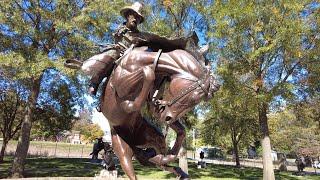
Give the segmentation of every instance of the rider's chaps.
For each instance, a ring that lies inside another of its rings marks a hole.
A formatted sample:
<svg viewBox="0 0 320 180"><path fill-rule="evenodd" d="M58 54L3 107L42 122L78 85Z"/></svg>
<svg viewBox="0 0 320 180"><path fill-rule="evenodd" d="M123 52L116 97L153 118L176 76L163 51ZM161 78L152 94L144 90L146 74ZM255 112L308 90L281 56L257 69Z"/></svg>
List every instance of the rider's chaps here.
<svg viewBox="0 0 320 180"><path fill-rule="evenodd" d="M110 56L104 56L101 60L97 60L97 62L91 67L96 70L93 73L92 77L90 81L92 86L95 87L97 87L105 77L110 77L110 75L112 72L113 68L115 64L115 59Z"/></svg>

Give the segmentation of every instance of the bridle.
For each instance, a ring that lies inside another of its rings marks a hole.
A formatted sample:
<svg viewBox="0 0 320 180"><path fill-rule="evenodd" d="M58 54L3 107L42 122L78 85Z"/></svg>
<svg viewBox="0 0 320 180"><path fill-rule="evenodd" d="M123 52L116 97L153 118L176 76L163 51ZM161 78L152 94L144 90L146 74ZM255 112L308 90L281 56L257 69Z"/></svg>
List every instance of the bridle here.
<svg viewBox="0 0 320 180"><path fill-rule="evenodd" d="M175 104L176 103L185 96L200 87L203 93L207 94L209 93L207 89L206 91L205 85L206 87L205 83L210 76L208 73L205 73L201 78L197 79L193 79L181 77L182 78L194 82L192 85L184 89L177 95L172 98L168 101L159 100L154 97L152 100L155 106L159 108L157 109L160 111L162 111L166 108L164 107L169 107Z"/></svg>
<svg viewBox="0 0 320 180"><path fill-rule="evenodd" d="M203 92L207 94L208 94L208 92L205 88L205 81L211 77L207 75L203 75L202 78L199 79L195 81L196 80L191 80L191 81L195 82L190 86L181 91L178 95L174 96L171 100L167 101L160 101L160 103L156 104L161 112L162 111L163 111L167 105L167 107L169 107L176 103L178 103L178 101L188 94L200 87ZM171 124L176 121L176 119L172 119L168 121L167 120L167 124L165 136L167 135L168 127ZM187 79L189 80L191 79Z"/></svg>
<svg viewBox="0 0 320 180"><path fill-rule="evenodd" d="M166 103L166 105L170 107L171 106L177 102L182 98L188 94L195 90L199 87L200 87L205 94L208 94L208 92L205 88L205 82L207 79L208 78L204 75L203 77L195 81L194 82L192 85L188 87L183 90L177 95L171 99L171 100Z"/></svg>

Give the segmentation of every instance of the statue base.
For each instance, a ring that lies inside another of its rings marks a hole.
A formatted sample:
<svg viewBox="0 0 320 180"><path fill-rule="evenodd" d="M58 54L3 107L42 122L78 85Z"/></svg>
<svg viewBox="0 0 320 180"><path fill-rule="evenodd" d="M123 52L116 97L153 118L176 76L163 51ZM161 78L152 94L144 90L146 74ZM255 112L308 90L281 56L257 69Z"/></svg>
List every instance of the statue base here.
<svg viewBox="0 0 320 180"><path fill-rule="evenodd" d="M197 166L198 169L205 168L206 168L206 162L204 161L198 161Z"/></svg>
<svg viewBox="0 0 320 180"><path fill-rule="evenodd" d="M111 171L109 171L105 169L104 169L100 171L100 174L95 176L94 180L100 180L104 179L111 180L117 180L118 173L117 170Z"/></svg>

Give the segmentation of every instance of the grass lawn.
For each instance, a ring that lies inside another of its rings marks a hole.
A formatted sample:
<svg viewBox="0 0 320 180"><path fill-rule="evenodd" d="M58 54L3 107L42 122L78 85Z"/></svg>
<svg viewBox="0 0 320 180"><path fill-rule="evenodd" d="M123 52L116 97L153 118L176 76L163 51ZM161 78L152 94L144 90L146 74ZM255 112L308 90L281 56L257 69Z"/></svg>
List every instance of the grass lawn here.
<svg viewBox="0 0 320 180"><path fill-rule="evenodd" d="M89 159L71 158L28 158L26 165L26 177L93 177L100 172L102 168L98 165L89 163ZM196 164L194 163L189 163L189 173L192 179L239 179L262 179L262 170L257 168L236 168L232 166L218 165L214 165L210 164L204 169L197 169ZM142 166L136 162L135 162L134 166L139 179L175 179L175 176L167 172L165 172L157 168L147 167ZM280 173L276 172L276 179L286 179L290 180L303 179L308 179L313 180L320 179L320 176L306 176L300 177L294 176L291 172L285 173ZM0 164L0 178L4 178L8 177L8 175L12 160L12 158L5 158L5 162L2 164ZM126 177L120 167L119 173L122 177Z"/></svg>

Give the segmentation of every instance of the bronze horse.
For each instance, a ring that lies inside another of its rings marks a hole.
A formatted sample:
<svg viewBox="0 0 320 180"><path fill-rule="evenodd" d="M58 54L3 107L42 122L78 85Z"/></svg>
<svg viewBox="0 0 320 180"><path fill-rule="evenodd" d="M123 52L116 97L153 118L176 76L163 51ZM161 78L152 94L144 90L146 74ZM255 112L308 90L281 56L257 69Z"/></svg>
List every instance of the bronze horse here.
<svg viewBox="0 0 320 180"><path fill-rule="evenodd" d="M155 52L147 52L145 47L141 47L134 49L129 53L124 56L112 74L107 84L102 97L101 108L102 112L108 120L111 128L112 140L112 145L115 153L118 157L122 168L130 179L137 179L133 168L132 159L133 155L142 165L156 165L177 175L182 179L187 179L188 175L182 171L179 167L172 167L166 164L175 161L185 135L185 130L178 120L182 116L202 100L211 98L214 92L218 90L219 86L208 70L189 53L183 50L175 50L170 52L162 53L158 61L154 61L159 54ZM177 133L176 141L172 149L168 152L164 135L141 115L141 107L147 102L154 114L160 121L165 122ZM165 83L166 87L155 96L156 89L161 89Z"/></svg>

